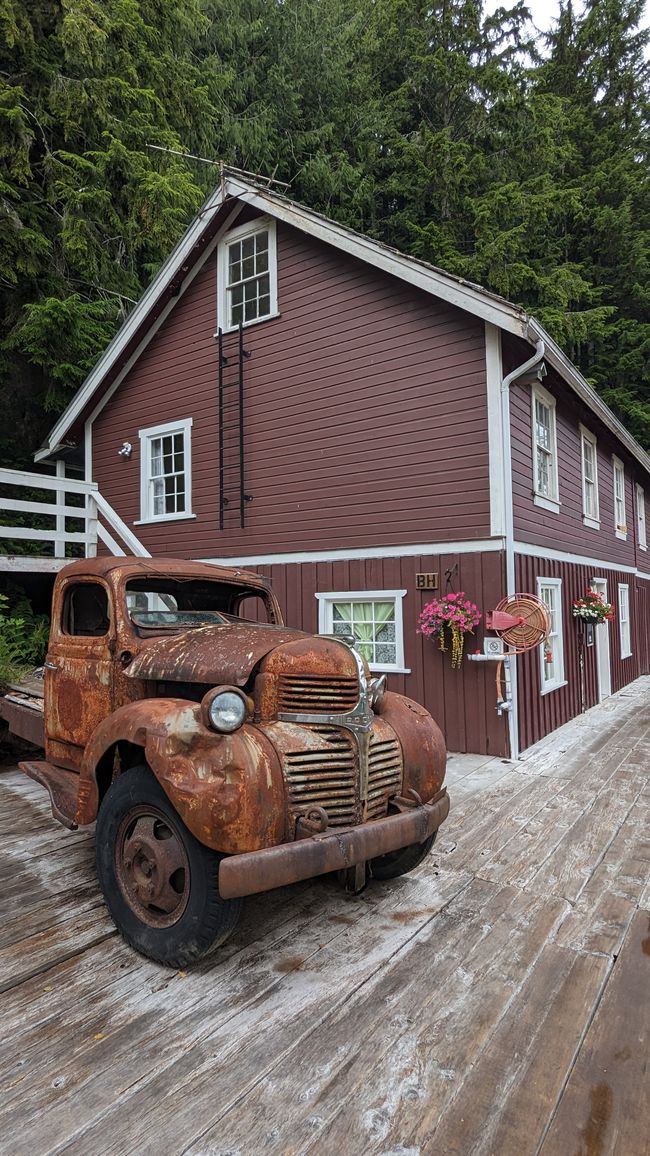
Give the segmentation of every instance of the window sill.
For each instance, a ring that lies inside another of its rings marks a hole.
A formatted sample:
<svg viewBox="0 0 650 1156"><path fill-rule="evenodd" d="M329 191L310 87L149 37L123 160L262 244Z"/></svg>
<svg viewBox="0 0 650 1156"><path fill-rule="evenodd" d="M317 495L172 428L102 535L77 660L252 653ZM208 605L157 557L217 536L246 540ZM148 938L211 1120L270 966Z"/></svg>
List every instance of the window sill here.
<svg viewBox="0 0 650 1156"><path fill-rule="evenodd" d="M243 323L242 330L248 329L256 325L260 325L278 318L282 315L278 309L262 318L257 318ZM234 325L230 326L222 325L222 332L224 335L234 333L239 330L239 325ZM218 333L214 334L215 339Z"/></svg>
<svg viewBox="0 0 650 1156"><path fill-rule="evenodd" d="M583 523L586 527L596 529L594 530L599 530L601 525L600 520L591 517L587 515L583 515Z"/></svg>
<svg viewBox="0 0 650 1156"><path fill-rule="evenodd" d="M629 658L633 657L633 652L631 651L627 653L621 653L621 660L629 659Z"/></svg>
<svg viewBox="0 0 650 1156"><path fill-rule="evenodd" d="M562 680L548 685L542 688L540 692L541 696L551 693L568 685L568 680Z"/></svg>
<svg viewBox="0 0 650 1156"><path fill-rule="evenodd" d="M620 540L627 541L627 532L622 531L617 528L615 532L616 538Z"/></svg>
<svg viewBox="0 0 650 1156"><path fill-rule="evenodd" d="M197 514L182 512L184 513L170 514L156 517L139 519L132 523L134 526L151 525L173 521L191 520L196 518Z"/></svg>
<svg viewBox="0 0 650 1156"><path fill-rule="evenodd" d="M371 673L402 674L402 675L411 673L411 668L392 666L382 666L373 664L369 664L369 669Z"/></svg>
<svg viewBox="0 0 650 1156"><path fill-rule="evenodd" d="M644 552L647 551L647 545L645 544L639 543L639 549Z"/></svg>
<svg viewBox="0 0 650 1156"><path fill-rule="evenodd" d="M559 500L553 499L533 492L533 500L535 505L541 508L557 513L560 511L561 504Z"/></svg>

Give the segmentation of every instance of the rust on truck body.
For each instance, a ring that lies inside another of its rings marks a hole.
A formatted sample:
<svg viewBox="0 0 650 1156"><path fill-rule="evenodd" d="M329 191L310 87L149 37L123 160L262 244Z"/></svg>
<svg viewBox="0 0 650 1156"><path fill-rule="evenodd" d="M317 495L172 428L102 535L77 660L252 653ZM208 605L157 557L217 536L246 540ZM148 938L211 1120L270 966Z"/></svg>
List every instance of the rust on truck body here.
<svg viewBox="0 0 650 1156"><path fill-rule="evenodd" d="M222 862L224 894L236 896L355 864L428 838L446 817L449 803L443 786L446 752L442 734L426 710L400 695L385 692L349 639L306 634L283 626L280 608L268 582L255 573L180 560L103 558L72 563L57 576L45 680L46 762L25 764L25 771L49 787L57 817L68 826L92 824L111 781L138 765L149 766L181 820L201 844L230 857ZM242 717L231 734L212 726L210 710L218 688L241 702ZM128 850L151 841L148 818L140 816L121 841ZM268 622L247 621L237 615L250 597L263 600Z"/></svg>

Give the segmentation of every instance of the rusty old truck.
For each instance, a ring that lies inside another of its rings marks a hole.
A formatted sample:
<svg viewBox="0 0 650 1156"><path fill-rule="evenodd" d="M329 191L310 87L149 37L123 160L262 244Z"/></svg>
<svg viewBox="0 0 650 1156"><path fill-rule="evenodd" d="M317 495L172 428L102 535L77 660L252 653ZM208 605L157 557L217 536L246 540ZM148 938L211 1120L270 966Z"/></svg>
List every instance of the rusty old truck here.
<svg viewBox="0 0 650 1156"><path fill-rule="evenodd" d="M44 748L45 759L21 762L22 770L49 790L54 818L70 829L96 822L96 863L100 885L112 918L129 945L164 965L183 967L226 939L238 920L242 897L330 872L344 872L351 888L358 891L368 876L388 880L410 871L425 858L450 807L444 781L446 753L441 731L424 707L385 688L385 677L373 677L351 635L313 635L285 626L271 583L254 573L180 560L106 557L70 563L56 577L40 713L37 696L14 691L0 698L0 712L14 732Z"/></svg>

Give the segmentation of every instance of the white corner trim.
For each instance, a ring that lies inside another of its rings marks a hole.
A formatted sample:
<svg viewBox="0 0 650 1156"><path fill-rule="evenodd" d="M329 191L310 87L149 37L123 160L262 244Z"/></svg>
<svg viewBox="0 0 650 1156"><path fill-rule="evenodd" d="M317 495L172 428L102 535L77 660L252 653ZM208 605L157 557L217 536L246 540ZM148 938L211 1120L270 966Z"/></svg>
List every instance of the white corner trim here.
<svg viewBox="0 0 650 1156"><path fill-rule="evenodd" d="M510 456L510 446L506 447L504 442L501 406L509 403L507 397L503 397L501 386L503 375L501 344L501 334L498 327L485 321L485 339L489 476L490 508L490 535L504 535L506 531L506 502L504 468L509 468ZM508 452L508 463L504 457Z"/></svg>
<svg viewBox="0 0 650 1156"><path fill-rule="evenodd" d="M347 549L336 549L250 555L203 557L195 560L229 567L242 566L305 564L323 562L334 562L361 559L411 557L447 554L468 554L488 552L500 552L504 547L503 538L456 542L444 542L377 547L355 547Z"/></svg>

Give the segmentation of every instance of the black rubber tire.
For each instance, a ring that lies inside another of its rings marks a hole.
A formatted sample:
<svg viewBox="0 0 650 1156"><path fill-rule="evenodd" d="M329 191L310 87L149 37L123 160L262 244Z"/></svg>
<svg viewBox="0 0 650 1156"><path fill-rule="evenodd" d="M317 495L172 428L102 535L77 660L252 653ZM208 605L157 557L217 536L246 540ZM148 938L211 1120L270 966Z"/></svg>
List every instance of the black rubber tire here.
<svg viewBox="0 0 650 1156"><path fill-rule="evenodd" d="M429 853L435 841L437 833L436 831L422 843L416 843L378 857L371 860L369 865L372 876L379 880L390 880L403 875L415 869L425 858Z"/></svg>
<svg viewBox="0 0 650 1156"><path fill-rule="evenodd" d="M149 767L142 765L130 769L116 779L102 801L96 824L96 865L100 886L112 918L124 939L138 952L159 963L172 968L182 968L197 961L228 938L238 922L242 906L241 899L223 900L218 891L218 865L223 856L201 844L185 826ZM165 816L182 846L189 865L189 891L185 907L176 922L167 927L152 927L143 920L131 904L116 872L115 853L120 828L131 810L149 804Z"/></svg>

